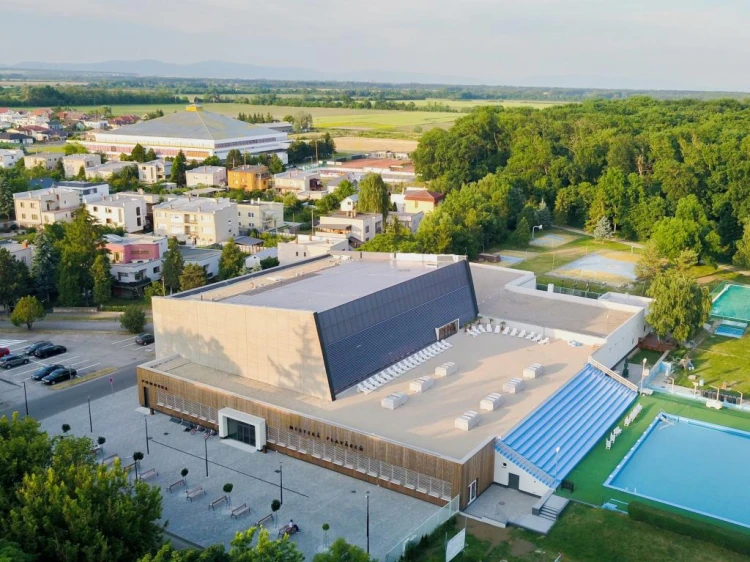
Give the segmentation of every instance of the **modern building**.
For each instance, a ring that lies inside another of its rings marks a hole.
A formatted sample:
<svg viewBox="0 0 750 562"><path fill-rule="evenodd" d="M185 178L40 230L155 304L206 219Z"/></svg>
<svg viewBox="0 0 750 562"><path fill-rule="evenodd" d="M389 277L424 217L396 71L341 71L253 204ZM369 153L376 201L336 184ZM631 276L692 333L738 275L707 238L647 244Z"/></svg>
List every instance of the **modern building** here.
<svg viewBox="0 0 750 562"><path fill-rule="evenodd" d="M63 157L63 165L66 177L73 177L78 175L83 167L84 173L89 169L101 165L101 155L97 154L72 154Z"/></svg>
<svg viewBox="0 0 750 562"><path fill-rule="evenodd" d="M277 246L278 250L277 256L281 265L287 265L339 251L346 251L351 249L348 238L344 236L298 235L293 241L285 242L278 242Z"/></svg>
<svg viewBox="0 0 750 562"><path fill-rule="evenodd" d="M232 189L242 189L246 191L264 191L270 187L272 177L267 167L262 165L242 165L228 171L228 186Z"/></svg>
<svg viewBox="0 0 750 562"><path fill-rule="evenodd" d="M543 505L574 466L611 427L636 397L635 386L611 369L634 348L647 330L644 319L647 300L609 293L596 301L537 289L535 274L493 266L472 265L460 256L336 252L153 301L156 359L138 367L138 393L141 406L218 430L220 438L235 440L237 447L260 451L268 449L441 506L457 496L462 510L494 483L540 497Z"/></svg>
<svg viewBox="0 0 750 562"><path fill-rule="evenodd" d="M276 154L285 164L288 160L286 150L290 144L286 133L247 123L218 114L205 111L199 106L188 106L187 111L168 114L162 117L120 127L114 130L92 132L93 140L81 142L91 152L100 152L115 157L123 153L130 154L137 143L147 149L153 149L158 157L175 157L181 150L187 159L201 161L212 155L224 159L231 149L252 155L267 154Z"/></svg>
<svg viewBox="0 0 750 562"><path fill-rule="evenodd" d="M278 228L284 224L284 210L283 203L271 201L258 200L254 200L244 201L237 203L238 219L238 233L245 234L252 230L262 232Z"/></svg>
<svg viewBox="0 0 750 562"><path fill-rule="evenodd" d="M424 217L424 212L399 212L398 211L389 213L388 220L397 220L405 228L414 233L416 233L420 224Z"/></svg>
<svg viewBox="0 0 750 562"><path fill-rule="evenodd" d="M155 160L138 164L138 169L139 181L144 184L151 185L168 180L170 178L172 166L172 162L161 159L157 159Z"/></svg>
<svg viewBox="0 0 750 562"><path fill-rule="evenodd" d="M78 195L80 204L96 200L108 195L110 187L108 183L102 182L76 181L63 181L55 183L57 187L62 187L73 191Z"/></svg>
<svg viewBox="0 0 750 562"><path fill-rule="evenodd" d="M219 276L219 265L222 252L219 250L187 247L185 246L180 246L180 252L183 258L185 264L193 264L198 265L204 269L207 279L213 279Z"/></svg>
<svg viewBox="0 0 750 562"><path fill-rule="evenodd" d="M386 183L395 184L400 184L413 182L417 179L412 161L393 158L363 158L361 159L354 159L343 162L330 162L320 170L324 175L353 174L359 179L367 173L375 173L380 175Z"/></svg>
<svg viewBox="0 0 750 562"><path fill-rule="evenodd" d="M23 150L17 149L0 149L0 168L7 168L14 167L18 161L24 159L24 154Z"/></svg>
<svg viewBox="0 0 750 562"><path fill-rule="evenodd" d="M118 195L141 199L145 204L146 208L146 221L145 230L150 231L152 228L154 223L153 218L153 207L158 204L164 202L165 199L169 200L175 196L167 196L166 198L159 194L145 192L143 189L139 189L137 192L133 191L120 192Z"/></svg>
<svg viewBox="0 0 750 562"><path fill-rule="evenodd" d="M222 186L227 185L227 171L225 167L221 166L202 166L186 172L186 183L187 187L209 186Z"/></svg>
<svg viewBox="0 0 750 562"><path fill-rule="evenodd" d="M64 154L60 153L36 153L24 156L24 166L28 169L34 168L40 166L50 170L54 169L58 162L62 160Z"/></svg>
<svg viewBox="0 0 750 562"><path fill-rule="evenodd" d="M71 220L74 212L81 204L79 193L75 190L64 187L54 187L18 193L13 194L16 223L22 227L32 227L37 228L44 225L59 222L67 222Z"/></svg>
<svg viewBox="0 0 750 562"><path fill-rule="evenodd" d="M124 161L111 161L106 163L90 167L85 170L85 177L90 180L94 179L103 180L109 179L113 174L122 172L125 168L131 168L135 169L138 164L134 162Z"/></svg>
<svg viewBox="0 0 750 562"><path fill-rule="evenodd" d="M122 228L128 233L143 232L147 222L147 206L143 197L120 194L115 194L87 203L86 208L95 220L102 225Z"/></svg>
<svg viewBox="0 0 750 562"><path fill-rule="evenodd" d="M263 249L264 244L264 240L257 238L246 236L238 236L234 237L234 241L241 251L248 254L255 254L259 252Z"/></svg>
<svg viewBox="0 0 750 562"><path fill-rule="evenodd" d="M318 191L323 191L324 189L319 171L306 171L298 169L293 169L277 174L275 174L273 178L274 187L279 193L283 194L291 192L298 195L303 192Z"/></svg>
<svg viewBox="0 0 750 562"><path fill-rule="evenodd" d="M105 235L106 242L105 246L110 253L110 273L113 278L113 293L118 296L135 295L141 295L144 288L154 281L161 279L162 273L162 257L167 248L167 236L133 235L122 236L112 235Z"/></svg>
<svg viewBox="0 0 750 562"><path fill-rule="evenodd" d="M179 197L157 205L153 206L154 226L154 233L169 236L174 236L181 240L191 244L200 245L208 245L224 241L237 234L237 205L229 199L220 199Z"/></svg>
<svg viewBox="0 0 750 562"><path fill-rule="evenodd" d="M370 240L383 231L383 216L379 213L367 213L347 212L340 211L329 215L321 217L316 229L319 234L337 235L347 237L352 248L356 248Z"/></svg>

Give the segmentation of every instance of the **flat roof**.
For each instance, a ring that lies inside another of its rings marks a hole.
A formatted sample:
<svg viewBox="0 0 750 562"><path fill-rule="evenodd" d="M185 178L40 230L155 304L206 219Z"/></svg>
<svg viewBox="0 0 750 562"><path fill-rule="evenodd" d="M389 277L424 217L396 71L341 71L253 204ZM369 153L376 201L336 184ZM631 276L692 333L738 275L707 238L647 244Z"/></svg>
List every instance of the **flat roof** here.
<svg viewBox="0 0 750 562"><path fill-rule="evenodd" d="M198 248L188 247L181 245L179 247L180 253L184 259L192 260L203 259L210 257L216 256L221 254L221 250L212 249L206 248Z"/></svg>
<svg viewBox="0 0 750 562"><path fill-rule="evenodd" d="M156 360L143 365L180 377L334 424L456 460L464 458L480 445L507 432L523 420L583 367L592 350L589 346L571 347L564 341L554 341L545 347L526 340L492 333L474 337L460 332L447 340L454 346L366 396L352 388L339 395L331 402L275 387L194 363L181 357ZM479 402L494 391L503 394L503 404L498 411L481 413L481 423L469 432L454 429L454 419L470 409L479 412ZM409 391L409 381L433 373L436 367L448 361L456 362L458 374L435 380L434 387L421 394ZM527 382L524 392L515 395L502 393L503 382L522 376L523 369L533 363L539 363L545 366L545 375ZM381 408L381 400L393 392L402 392L408 395L407 404L395 410Z"/></svg>
<svg viewBox="0 0 750 562"><path fill-rule="evenodd" d="M213 212L231 207L235 203L228 199L197 198L178 197L157 205L154 205L154 209L163 210L169 210L181 212Z"/></svg>
<svg viewBox="0 0 750 562"><path fill-rule="evenodd" d="M601 337L605 337L631 317L633 313L600 307L584 298L579 298L574 302L553 299L544 291L537 291L532 295L523 294L506 289L506 284L529 275L529 272L512 270L502 267L471 263L471 271L479 309L481 314L510 321L571 331L577 333Z"/></svg>

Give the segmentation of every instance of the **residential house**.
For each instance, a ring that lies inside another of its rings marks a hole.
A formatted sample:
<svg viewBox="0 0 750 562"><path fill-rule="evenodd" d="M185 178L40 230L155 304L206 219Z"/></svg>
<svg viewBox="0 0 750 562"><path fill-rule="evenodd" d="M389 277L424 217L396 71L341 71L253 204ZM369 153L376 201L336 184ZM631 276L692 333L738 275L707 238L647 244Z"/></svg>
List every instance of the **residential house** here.
<svg viewBox="0 0 750 562"><path fill-rule="evenodd" d="M173 162L161 159L158 159L138 164L138 170L139 182L150 185L165 181L171 176L172 164Z"/></svg>
<svg viewBox="0 0 750 562"><path fill-rule="evenodd" d="M129 167L135 168L138 164L134 162L124 161L112 161L86 169L85 173L87 179L109 179L114 173L118 173Z"/></svg>
<svg viewBox="0 0 750 562"><path fill-rule="evenodd" d="M234 238L234 241L241 251L245 253L252 254L257 253L263 249L264 242L262 239L246 236L238 236Z"/></svg>
<svg viewBox="0 0 750 562"><path fill-rule="evenodd" d="M266 248L252 255L248 256L245 260L245 267L250 270L261 269L261 261L268 258L278 258L278 251L277 247L272 247L270 248Z"/></svg>
<svg viewBox="0 0 750 562"><path fill-rule="evenodd" d="M208 279L216 278L219 273L219 265L222 251L218 250L188 247L184 246L180 246L180 252L183 258L185 265L194 264L201 266L204 270Z"/></svg>
<svg viewBox="0 0 750 562"><path fill-rule="evenodd" d="M34 143L34 139L31 137L17 133L4 132L6 133L0 133L0 143L5 143L17 145L30 145Z"/></svg>
<svg viewBox="0 0 750 562"><path fill-rule="evenodd" d="M58 162L62 160L64 154L60 153L37 153L24 156L24 166L29 169L41 166L48 170L54 169Z"/></svg>
<svg viewBox="0 0 750 562"><path fill-rule="evenodd" d="M33 253L32 246L25 240L20 243L15 242L11 240L0 240L0 249L5 249L10 253L12 257L19 261L23 262L26 266L30 268L32 264Z"/></svg>
<svg viewBox="0 0 750 562"><path fill-rule="evenodd" d="M15 166L18 161L24 158L24 152L19 149L0 149L0 168L10 168Z"/></svg>
<svg viewBox="0 0 750 562"><path fill-rule="evenodd" d="M442 201L445 196L443 193L436 192L421 188L409 188L404 192L403 205L403 209L398 209L407 212L413 213L422 212L426 215L433 211Z"/></svg>
<svg viewBox="0 0 750 562"><path fill-rule="evenodd" d="M83 127L91 129L107 129L109 125L107 120L101 119L90 119L82 121Z"/></svg>
<svg viewBox="0 0 750 562"><path fill-rule="evenodd" d="M153 228L153 207L158 204L163 202L165 198L161 194L148 193L141 189L136 192L132 191L120 192L119 195L135 198L139 198L144 201L146 208L146 222L144 230L149 231Z"/></svg>
<svg viewBox="0 0 750 562"><path fill-rule="evenodd" d="M227 185L227 171L225 167L221 166L203 166L186 171L186 187L211 186L222 186Z"/></svg>
<svg viewBox="0 0 750 562"><path fill-rule="evenodd" d="M67 177L76 177L80 172L81 168L83 168L84 172L90 168L101 165L101 155L97 154L71 154L62 158L65 175Z"/></svg>
<svg viewBox="0 0 750 562"><path fill-rule="evenodd" d="M53 188L18 193L14 194L14 206L17 225L24 227L33 227L37 228L43 225L59 222L67 222L71 220L74 211L80 207L79 194L74 190L62 187L52 187Z"/></svg>
<svg viewBox="0 0 750 562"><path fill-rule="evenodd" d="M405 228L409 230L413 233L416 233L420 224L424 217L424 212L420 211L416 213L402 212L397 211L388 213L388 220L397 220Z"/></svg>
<svg viewBox="0 0 750 562"><path fill-rule="evenodd" d="M306 171L297 169L293 169L274 175L274 188L282 194L291 192L298 195L303 192L320 191L324 190L319 171Z"/></svg>
<svg viewBox="0 0 750 562"><path fill-rule="evenodd" d="M237 204L238 223L237 224L239 233L244 234L252 230L262 232L280 227L284 224L284 212L283 203L270 201L262 201L259 199L255 200L244 201Z"/></svg>
<svg viewBox="0 0 750 562"><path fill-rule="evenodd" d="M264 191L270 187L272 177L267 167L262 165L244 165L234 168L228 172L228 186L232 189L243 189L247 191Z"/></svg>
<svg viewBox="0 0 750 562"><path fill-rule="evenodd" d="M332 251L346 251L351 249L348 238L344 235L335 235L325 234L309 235L298 235L295 240L287 242L279 242L277 245L278 252L277 257L281 265L286 265L311 258L328 254Z"/></svg>
<svg viewBox="0 0 750 562"><path fill-rule="evenodd" d="M321 217L316 230L321 235L324 233L341 235L349 239L350 245L355 248L372 239L376 235L382 232L383 228L383 216L379 213L367 213L347 212L339 211L330 215Z"/></svg>
<svg viewBox="0 0 750 562"><path fill-rule="evenodd" d="M348 196L341 201L340 206L340 211L348 212L355 211L357 206L358 200L358 194L352 194L354 195Z"/></svg>
<svg viewBox="0 0 750 562"><path fill-rule="evenodd" d="M106 242L105 246L110 253L110 273L113 278L113 293L120 296L129 295L141 295L143 289L153 281L159 280L162 275L162 257L167 249L167 236L133 235L122 236L112 235L105 235Z"/></svg>
<svg viewBox="0 0 750 562"><path fill-rule="evenodd" d="M105 196L109 195L109 191L110 187L108 183L102 182L93 182L69 180L55 183L57 187L64 187L73 191L79 195L79 204L82 204L100 199Z"/></svg>
<svg viewBox="0 0 750 562"><path fill-rule="evenodd" d="M122 227L127 233L143 232L146 222L146 204L143 198L119 194L115 194L86 204L86 208L99 224L115 227Z"/></svg>
<svg viewBox="0 0 750 562"><path fill-rule="evenodd" d="M237 234L237 205L229 199L218 199L183 197L179 197L153 206L154 224L154 233L174 237L192 244L208 245L224 241Z"/></svg>

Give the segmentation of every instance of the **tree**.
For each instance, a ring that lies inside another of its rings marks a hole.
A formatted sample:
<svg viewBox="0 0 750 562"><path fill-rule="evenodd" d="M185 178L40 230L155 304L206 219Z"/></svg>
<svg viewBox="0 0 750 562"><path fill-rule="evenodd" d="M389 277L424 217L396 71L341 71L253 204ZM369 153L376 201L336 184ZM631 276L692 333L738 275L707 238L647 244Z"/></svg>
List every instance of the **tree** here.
<svg viewBox="0 0 750 562"><path fill-rule="evenodd" d="M666 266L666 260L660 255L657 245L652 241L646 242L646 244L639 260L635 266L635 273L638 281L650 284L652 280L664 270Z"/></svg>
<svg viewBox="0 0 750 562"><path fill-rule="evenodd" d="M232 149L228 151L225 161L227 168L231 170L232 169L243 164L243 156L241 152L237 149Z"/></svg>
<svg viewBox="0 0 750 562"><path fill-rule="evenodd" d="M93 262L92 273L94 283L93 292L93 300L95 305L99 306L105 303L111 298L112 282L112 278L110 274L110 262L108 256L104 253L100 253Z"/></svg>
<svg viewBox="0 0 750 562"><path fill-rule="evenodd" d="M152 297L157 296L164 296L164 284L160 281L154 281L144 289L144 297L146 302L150 305Z"/></svg>
<svg viewBox="0 0 750 562"><path fill-rule="evenodd" d="M600 241L609 240L612 236L612 231L609 219L605 216L601 216L597 222L595 227L593 233L595 240Z"/></svg>
<svg viewBox="0 0 750 562"><path fill-rule="evenodd" d="M299 201L295 193L291 192L285 194L282 200L283 206L286 208L295 208L299 205Z"/></svg>
<svg viewBox="0 0 750 562"><path fill-rule="evenodd" d="M141 163L147 161L145 148L138 142L133 148L130 155L129 159L132 161Z"/></svg>
<svg viewBox="0 0 750 562"><path fill-rule="evenodd" d="M0 504L4 514L7 509L18 501L15 491L22 481L25 474L47 466L52 462L52 443L47 434L41 430L39 423L31 417L20 417L16 411L11 418L4 416L0 419Z"/></svg>
<svg viewBox="0 0 750 562"><path fill-rule="evenodd" d="M205 271L201 265L191 263L185 266L182 273L179 278L179 285L181 290L184 291L204 286L207 282Z"/></svg>
<svg viewBox="0 0 750 562"><path fill-rule="evenodd" d="M13 192L10 184L5 177L0 177L0 216L4 217L9 220L14 210L14 203Z"/></svg>
<svg viewBox="0 0 750 562"><path fill-rule="evenodd" d="M513 240L516 245L521 247L526 246L529 244L531 238L531 234L530 232L531 228L525 216L518 223L517 227L513 234Z"/></svg>
<svg viewBox="0 0 750 562"><path fill-rule="evenodd" d="M327 549L329 547L328 534L329 529L330 531L330 526L327 522L322 525L322 529L324 533L324 545Z"/></svg>
<svg viewBox="0 0 750 562"><path fill-rule="evenodd" d="M675 267L677 270L685 273L693 267L698 264L698 256L696 252L692 249L684 249L678 256L674 262Z"/></svg>
<svg viewBox="0 0 750 562"><path fill-rule="evenodd" d="M64 145L64 152L66 156L76 154L85 154L89 151L82 145L78 143L73 143L69 142Z"/></svg>
<svg viewBox="0 0 750 562"><path fill-rule="evenodd" d="M687 341L694 337L700 328L707 320L710 314L712 303L708 288L703 286L698 286L695 281L685 273L676 269L672 269L657 275L646 294L654 299L650 307L646 320L659 337L670 335L678 341Z"/></svg>
<svg viewBox="0 0 750 562"><path fill-rule="evenodd" d="M29 281L28 269L25 263L15 259L11 253L5 248L0 248L0 305L11 306L23 295L27 292Z"/></svg>
<svg viewBox="0 0 750 562"><path fill-rule="evenodd" d="M65 435L71 430L71 426L69 424L65 423L61 425L61 429L64 435Z"/></svg>
<svg viewBox="0 0 750 562"><path fill-rule="evenodd" d="M318 553L313 557L313 562L375 562L375 559L370 557L365 550L355 545L347 543L344 538L340 537L334 541L326 552Z"/></svg>
<svg viewBox="0 0 750 562"><path fill-rule="evenodd" d="M79 306L87 301L93 290L93 265L102 248L101 230L85 207L81 207L74 212L73 220L65 225L64 229L65 235L59 245L60 249L60 264L58 270L58 291L61 304L68 306Z"/></svg>
<svg viewBox="0 0 750 562"><path fill-rule="evenodd" d="M185 482L185 486L187 489L187 477L189 473L189 469L187 468L183 468L180 473L182 475L181 476Z"/></svg>
<svg viewBox="0 0 750 562"><path fill-rule="evenodd" d="M59 252L55 246L51 232L46 228L36 235L34 243L35 249L32 260L31 275L33 285L35 291L43 301L49 301L51 294L55 291L57 274L57 269L60 257Z"/></svg>
<svg viewBox="0 0 750 562"><path fill-rule="evenodd" d="M277 257L270 256L261 260L260 259L260 264L261 270L265 270L280 265L280 263Z"/></svg>
<svg viewBox="0 0 750 562"><path fill-rule="evenodd" d="M131 333L138 333L142 332L146 324L146 316L144 311L139 305L128 305L120 317L120 324L122 328L127 330Z"/></svg>
<svg viewBox="0 0 750 562"><path fill-rule="evenodd" d="M536 223L542 225L544 230L549 230L552 226L552 215L545 201L543 199L537 208L536 217Z"/></svg>
<svg viewBox="0 0 750 562"><path fill-rule="evenodd" d="M750 222L747 222L744 227L742 238L736 243L736 251L732 260L735 265L742 268L750 268Z"/></svg>
<svg viewBox="0 0 750 562"><path fill-rule="evenodd" d="M379 213L383 215L383 219L386 220L390 207L390 195L387 187L380 174L368 173L361 180L359 186L359 196L357 204L357 211L365 213Z"/></svg>
<svg viewBox="0 0 750 562"><path fill-rule="evenodd" d="M293 125L295 133L298 133L309 130L312 127L313 119L311 114L303 111L298 111L294 117Z"/></svg>
<svg viewBox="0 0 750 562"><path fill-rule="evenodd" d="M268 166L270 174L276 174L284 172L284 165L281 159L275 154L273 154L270 159Z"/></svg>
<svg viewBox="0 0 750 562"><path fill-rule="evenodd" d="M228 242L224 245L220 259L219 266L219 279L224 280L239 276L243 273L245 266L245 255L239 248L233 238L230 238Z"/></svg>
<svg viewBox="0 0 750 562"><path fill-rule="evenodd" d="M168 242L168 248L163 257L163 265L162 278L167 289L171 292L180 291L180 280L184 267L184 260L180 251L180 246L176 237L171 237Z"/></svg>
<svg viewBox="0 0 750 562"><path fill-rule="evenodd" d="M144 160L145 162L149 162L153 161L157 159L157 156L153 148L149 148L145 155L145 159Z"/></svg>
<svg viewBox="0 0 750 562"><path fill-rule="evenodd" d="M184 186L186 182L186 159L182 150L180 150L172 162L170 181L177 184L179 186Z"/></svg>
<svg viewBox="0 0 750 562"><path fill-rule="evenodd" d="M25 296L20 299L16 305L10 317L11 322L16 326L24 324L30 331L35 321L43 319L46 313L40 301L35 296Z"/></svg>

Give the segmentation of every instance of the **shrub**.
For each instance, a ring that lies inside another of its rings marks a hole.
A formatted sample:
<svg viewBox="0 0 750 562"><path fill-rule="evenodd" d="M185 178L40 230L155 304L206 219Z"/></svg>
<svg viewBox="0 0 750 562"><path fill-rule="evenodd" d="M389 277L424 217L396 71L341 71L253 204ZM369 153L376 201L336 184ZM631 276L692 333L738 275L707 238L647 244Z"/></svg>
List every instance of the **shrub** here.
<svg viewBox="0 0 750 562"><path fill-rule="evenodd" d="M734 530L721 527L704 522L661 510L637 501L632 501L627 508L630 519L643 522L658 528L673 532L677 534L712 543L724 548L743 554L750 552L750 535Z"/></svg>
<svg viewBox="0 0 750 562"><path fill-rule="evenodd" d="M146 316L144 310L140 307L136 305L131 305L126 308L124 312L120 317L120 325L131 333L138 333L142 332L146 324Z"/></svg>

